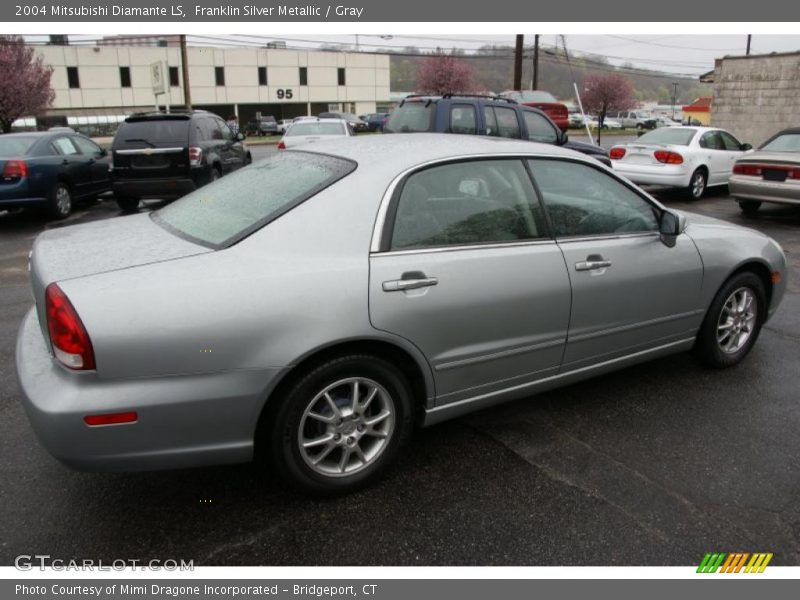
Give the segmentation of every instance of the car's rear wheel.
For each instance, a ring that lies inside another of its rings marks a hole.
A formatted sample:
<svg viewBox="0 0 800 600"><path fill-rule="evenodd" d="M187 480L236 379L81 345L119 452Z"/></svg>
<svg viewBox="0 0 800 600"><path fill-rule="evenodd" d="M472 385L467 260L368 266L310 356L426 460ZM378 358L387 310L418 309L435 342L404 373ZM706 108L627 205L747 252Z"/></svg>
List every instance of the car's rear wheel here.
<svg viewBox="0 0 800 600"><path fill-rule="evenodd" d="M766 295L763 282L755 273L745 271L732 276L719 290L711 305L698 335L696 348L702 360L708 365L719 368L732 366L740 362L749 352L757 339L766 314Z"/></svg>
<svg viewBox="0 0 800 600"><path fill-rule="evenodd" d="M704 169L698 168L693 173L690 179L690 182L687 190L691 199L696 200L700 199L705 192L707 184L707 175Z"/></svg>
<svg viewBox="0 0 800 600"><path fill-rule="evenodd" d="M756 213L763 202L751 200L741 200L738 202L742 212L749 215Z"/></svg>
<svg viewBox="0 0 800 600"><path fill-rule="evenodd" d="M116 201L121 211L125 213L130 213L135 212L138 208L141 199L137 198L128 196L117 196Z"/></svg>
<svg viewBox="0 0 800 600"><path fill-rule="evenodd" d="M394 459L413 428L411 390L403 374L390 363L380 358L362 355L352 355L328 361L313 369L293 385L285 397L273 399L280 403L273 417L271 440L272 457L279 472L299 488L310 493L332 494L352 491L379 477Z"/></svg>
<svg viewBox="0 0 800 600"><path fill-rule="evenodd" d="M64 219L71 213L73 205L72 192L70 185L63 181L57 181L51 190L49 201L48 212L51 217L57 219Z"/></svg>

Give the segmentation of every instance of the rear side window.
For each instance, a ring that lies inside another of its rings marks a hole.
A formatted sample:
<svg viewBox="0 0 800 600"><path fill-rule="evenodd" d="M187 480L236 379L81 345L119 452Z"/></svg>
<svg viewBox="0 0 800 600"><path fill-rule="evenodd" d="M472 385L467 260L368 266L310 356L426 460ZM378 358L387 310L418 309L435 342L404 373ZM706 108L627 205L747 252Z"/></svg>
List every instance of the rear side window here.
<svg viewBox="0 0 800 600"><path fill-rule="evenodd" d="M504 242L539 238L545 235L544 219L531 182L521 161L514 159L502 160L483 160L454 163L429 168L410 175L404 184L397 202L389 249L399 250L443 246Z"/></svg>
<svg viewBox="0 0 800 600"><path fill-rule="evenodd" d="M436 106L433 102L407 102L395 109L390 117L384 127L385 132L403 133L414 132L427 132L432 130L433 118Z"/></svg>
<svg viewBox="0 0 800 600"><path fill-rule="evenodd" d="M452 105L450 108L450 129L451 133L462 134L476 134L476 112L474 106L470 105Z"/></svg>
<svg viewBox="0 0 800 600"><path fill-rule="evenodd" d="M495 114L497 122L499 136L507 138L518 139L521 137L519 123L515 109L500 107L494 107Z"/></svg>
<svg viewBox="0 0 800 600"><path fill-rule="evenodd" d="M356 164L344 159L307 152L288 151L275 154L268 159L230 174L214 183L203 187L152 214L154 221L175 234L214 249L226 247L240 240L350 173L356 168Z"/></svg>
<svg viewBox="0 0 800 600"><path fill-rule="evenodd" d="M188 143L190 119L169 119L159 118L130 121L125 122L121 125L115 138L115 145L125 145L157 144L175 143L184 146Z"/></svg>

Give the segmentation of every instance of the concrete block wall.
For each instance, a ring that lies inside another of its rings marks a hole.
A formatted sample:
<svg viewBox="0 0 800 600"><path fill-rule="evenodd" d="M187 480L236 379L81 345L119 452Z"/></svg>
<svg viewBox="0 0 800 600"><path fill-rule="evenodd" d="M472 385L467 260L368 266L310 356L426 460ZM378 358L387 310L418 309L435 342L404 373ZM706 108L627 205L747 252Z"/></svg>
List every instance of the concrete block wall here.
<svg viewBox="0 0 800 600"><path fill-rule="evenodd" d="M770 55L719 59L716 64L711 120L712 126L727 129L742 141L757 146L777 132L788 127L800 127L800 53Z"/></svg>

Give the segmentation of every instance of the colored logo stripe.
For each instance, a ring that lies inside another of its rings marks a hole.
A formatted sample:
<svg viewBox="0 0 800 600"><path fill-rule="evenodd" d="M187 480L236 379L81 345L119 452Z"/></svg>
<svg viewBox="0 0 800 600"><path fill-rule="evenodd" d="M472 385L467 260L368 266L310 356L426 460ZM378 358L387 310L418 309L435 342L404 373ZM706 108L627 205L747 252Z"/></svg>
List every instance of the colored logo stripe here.
<svg viewBox="0 0 800 600"><path fill-rule="evenodd" d="M738 573L743 571L745 573L763 573L773 556L773 553L706 553L696 572L701 573L716 573L718 569L720 573Z"/></svg>

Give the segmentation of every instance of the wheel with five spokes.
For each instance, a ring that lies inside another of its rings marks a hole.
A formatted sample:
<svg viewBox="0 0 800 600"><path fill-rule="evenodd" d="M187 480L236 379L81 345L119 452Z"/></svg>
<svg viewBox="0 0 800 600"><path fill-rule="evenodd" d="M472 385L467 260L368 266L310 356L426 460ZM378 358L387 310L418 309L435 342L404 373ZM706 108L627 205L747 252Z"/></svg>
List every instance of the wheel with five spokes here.
<svg viewBox="0 0 800 600"><path fill-rule="evenodd" d="M749 353L759 334L766 315L767 305L763 281L754 273L746 271L732 276L718 292L713 301L698 335L697 349L702 359L711 366L720 368L732 366L739 362Z"/></svg>
<svg viewBox="0 0 800 600"><path fill-rule="evenodd" d="M351 491L377 478L394 458L413 429L411 391L404 375L390 363L377 357L352 355L325 362L300 379L283 398L274 398L280 404L274 414L271 439L272 457L280 473L305 492L331 494Z"/></svg>

